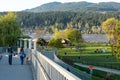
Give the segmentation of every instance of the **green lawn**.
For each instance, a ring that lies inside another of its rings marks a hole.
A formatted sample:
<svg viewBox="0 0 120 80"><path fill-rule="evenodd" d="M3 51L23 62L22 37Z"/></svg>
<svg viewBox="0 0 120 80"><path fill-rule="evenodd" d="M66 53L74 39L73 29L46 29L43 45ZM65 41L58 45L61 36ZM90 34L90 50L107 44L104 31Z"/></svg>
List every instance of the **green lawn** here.
<svg viewBox="0 0 120 80"><path fill-rule="evenodd" d="M88 44L83 43L86 45L84 47L78 48L74 47L70 47L62 48L58 49L57 56L58 54L58 57L62 59L64 57L73 61L74 62L82 63L85 64L89 64L91 65L103 67L116 69L120 70L120 60L116 59L116 57L112 55L111 48L108 44L107 46L103 44L93 44L93 46L90 42L90 44L86 43ZM98 79L99 77L100 75L99 74L94 76L93 75L94 80L104 80L102 77L104 76L105 79L106 72L105 75L103 72L103 76L100 77L100 79ZM105 49L105 53L99 52L97 53L94 51L98 49L100 50ZM116 77L117 76L112 75L112 79L113 78L112 80L115 80L113 79L118 80ZM120 79L120 76L119 76L118 75L117 78L119 77ZM99 70L98 73L100 72ZM98 77L94 77L97 76L98 76ZM77 46L79 46L78 44Z"/></svg>
<svg viewBox="0 0 120 80"><path fill-rule="evenodd" d="M95 70L94 68L92 76L92 80L106 80L107 75L108 73L103 71ZM120 78L120 76L119 75L111 74L113 75L109 76L110 79L108 80L119 80ZM84 68L79 66L74 65L75 68L82 70L88 73L89 73L89 69L88 68Z"/></svg>
<svg viewBox="0 0 120 80"><path fill-rule="evenodd" d="M65 57L71 59L75 62L79 62L85 64L90 64L94 65L99 66L110 68L119 69L120 71L120 60L118 60L114 57L116 56L113 56L111 52L111 48L107 46L108 47L103 47L106 48L106 52L104 53L95 53L94 50L99 49L101 49L101 47L86 47L81 50L83 51L79 51L82 49L78 50L77 50L74 48L70 49L72 48L62 48L58 50L58 54L56 54L60 57ZM66 56L65 54L66 51Z"/></svg>

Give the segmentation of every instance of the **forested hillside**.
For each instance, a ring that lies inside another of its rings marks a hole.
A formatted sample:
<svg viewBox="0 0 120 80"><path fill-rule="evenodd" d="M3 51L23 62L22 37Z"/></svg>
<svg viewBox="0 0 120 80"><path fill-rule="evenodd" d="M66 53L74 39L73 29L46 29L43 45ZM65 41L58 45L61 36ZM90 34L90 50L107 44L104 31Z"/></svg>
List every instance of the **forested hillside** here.
<svg viewBox="0 0 120 80"><path fill-rule="evenodd" d="M80 30L83 32L92 33L102 33L101 30L102 32L101 23L103 22L107 19L113 17L119 20L120 20L120 12L101 12L103 13L99 12L70 12L66 11L62 12L61 11L57 11L55 12L42 12L38 13L30 12L16 12L17 16L17 19L18 21L21 26L21 28L28 28L32 29L39 28L46 30L50 32L54 32L55 29L60 30L62 30L68 28L72 28ZM5 13L0 13L0 15L7 14Z"/></svg>
<svg viewBox="0 0 120 80"><path fill-rule="evenodd" d="M64 3L56 2L52 2L50 3L44 4L35 8L27 10L25 10L20 12L16 12L17 16L17 19L21 26L21 28L28 28L33 29L38 28L45 29L50 32L53 32L55 29L62 30L66 28L73 28L78 29L84 32L84 31L88 33L92 33L93 31L93 30L98 33L102 33L101 30L101 23L107 19L113 17L119 20L120 20L120 3L110 2L93 3L87 2L76 2ZM5 11L4 13L0 13L0 15L2 15L6 13Z"/></svg>
<svg viewBox="0 0 120 80"><path fill-rule="evenodd" d="M120 12L115 12L101 13L93 12L95 13L89 12L90 13L86 12L51 12L35 13L24 12L20 12L16 14L18 14L18 20L20 23L22 28L23 27L44 27L51 28L53 27L58 29L73 28L82 29L80 30L86 29L83 27L87 27L85 28L89 27L90 28L94 26L101 26L101 23L107 19L108 18L115 17L116 19L120 19Z"/></svg>
<svg viewBox="0 0 120 80"><path fill-rule="evenodd" d="M93 3L82 1L84 2L71 2L67 3L53 2L45 4L42 5L31 9L24 10L24 11L29 12L41 12L56 11L71 11L74 12L72 11L77 12L90 12L95 11L96 12L111 11L120 11L120 3L112 2L107 2Z"/></svg>

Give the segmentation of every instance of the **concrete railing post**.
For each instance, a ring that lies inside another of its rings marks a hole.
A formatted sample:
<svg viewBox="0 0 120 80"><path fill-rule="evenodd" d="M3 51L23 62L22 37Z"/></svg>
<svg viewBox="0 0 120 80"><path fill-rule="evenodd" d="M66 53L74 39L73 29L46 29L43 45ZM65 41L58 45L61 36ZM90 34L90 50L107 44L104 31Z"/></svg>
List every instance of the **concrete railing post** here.
<svg viewBox="0 0 120 80"><path fill-rule="evenodd" d="M32 47L32 41L33 40L29 39L29 49L33 48Z"/></svg>
<svg viewBox="0 0 120 80"><path fill-rule="evenodd" d="M20 39L20 47L22 47L22 39Z"/></svg>
<svg viewBox="0 0 120 80"><path fill-rule="evenodd" d="M24 39L24 49L28 48L27 47L27 39Z"/></svg>
<svg viewBox="0 0 120 80"><path fill-rule="evenodd" d="M33 39L34 45L34 50L36 50L37 44L37 39Z"/></svg>

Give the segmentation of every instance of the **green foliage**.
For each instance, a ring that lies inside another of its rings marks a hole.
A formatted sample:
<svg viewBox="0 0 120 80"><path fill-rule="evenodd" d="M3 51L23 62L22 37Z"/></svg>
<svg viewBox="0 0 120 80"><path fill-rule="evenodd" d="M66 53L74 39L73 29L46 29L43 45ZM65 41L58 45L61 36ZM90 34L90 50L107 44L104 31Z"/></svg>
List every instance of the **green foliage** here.
<svg viewBox="0 0 120 80"><path fill-rule="evenodd" d="M47 44L50 46L58 48L62 48L63 46L61 43L61 39L53 39Z"/></svg>
<svg viewBox="0 0 120 80"><path fill-rule="evenodd" d="M26 39L24 38L30 39L31 37L30 36L21 34L18 38L21 38Z"/></svg>
<svg viewBox="0 0 120 80"><path fill-rule="evenodd" d="M107 36L109 41L110 41L111 44L115 44L116 42L116 25L118 24L118 20L114 18L108 18L107 20L102 23L102 28L104 32Z"/></svg>
<svg viewBox="0 0 120 80"><path fill-rule="evenodd" d="M25 27L33 29L33 28L37 26L38 27L42 28L42 29L46 27L46 28L50 30L49 31L53 32L51 31L52 29L54 33L54 29L62 30L66 28L71 28L78 29L84 32L85 28L85 25L88 24L89 24L89 32L91 32L91 27L94 26L98 26L98 28L102 28L100 27L102 22L106 20L108 18L113 17L119 20L120 20L120 13L118 12L108 12L104 13L92 12L66 12L67 11L63 12L59 12L55 11L57 12L51 12L35 13L21 12L17 13L18 15L17 20L18 18L19 23L21 23L21 27Z"/></svg>
<svg viewBox="0 0 120 80"><path fill-rule="evenodd" d="M116 53L115 52L117 59L120 59L120 23L118 24L117 25L117 40Z"/></svg>
<svg viewBox="0 0 120 80"><path fill-rule="evenodd" d="M44 5L31 9L25 11L32 12L41 12L56 11L77 11L75 12L79 11L86 12L84 11L88 12L92 11L90 12L97 11L101 12L110 11L120 11L120 4L119 3L111 2L96 3L92 3L83 1L84 2L71 2L67 3L53 2L45 4L42 4Z"/></svg>
<svg viewBox="0 0 120 80"><path fill-rule="evenodd" d="M11 45L12 46L16 45L19 35L20 37L20 32L19 25L16 19L16 14L11 12L7 13L6 15L0 16L0 38L1 36L0 41L0 46L6 46Z"/></svg>
<svg viewBox="0 0 120 80"><path fill-rule="evenodd" d="M81 32L77 30L73 29L65 29L67 30L56 31L54 34L53 39L55 39L50 42L54 42L52 41L59 39L62 41L64 39L69 40L69 42L74 43L78 43L82 41L82 39ZM62 44L62 43L61 42L61 44Z"/></svg>
<svg viewBox="0 0 120 80"><path fill-rule="evenodd" d="M70 65L73 65L73 60L65 57L62 57L62 61L63 61Z"/></svg>
<svg viewBox="0 0 120 80"><path fill-rule="evenodd" d="M109 45L107 46L104 44L100 44L94 43L92 46L92 43L82 43L80 44L86 45L85 49L83 49L83 53L82 54L79 50L78 53L75 48L76 47L72 47L72 50L70 47L64 48L59 48L58 51L58 55L60 58L61 60L63 56L64 57L68 59L72 59L73 61L74 62L81 63L89 65L99 66L104 67L116 69L118 69L119 71L120 67L120 60L116 60L116 59L113 55L112 57L111 48ZM107 72L96 70L94 68L93 73L93 80L102 80L106 79ZM110 79L113 80L119 80L120 76L119 75L111 74ZM102 48L106 49L106 53L94 53L94 50L99 49L101 49ZM89 70L90 69L77 66L73 66L83 71L87 71L85 72L89 73ZM67 53L65 56L65 52Z"/></svg>
<svg viewBox="0 0 120 80"><path fill-rule="evenodd" d="M66 39L67 37L66 38L67 33L66 35L64 30L59 30L61 31L56 30L54 33L54 34L53 38L56 39Z"/></svg>
<svg viewBox="0 0 120 80"><path fill-rule="evenodd" d="M109 73L106 72L94 69L93 72L93 76L92 74L93 80L106 80L107 74ZM112 74L109 76L110 80L119 80L120 76L115 74ZM86 72L89 73L89 69L87 68L82 67L75 65L73 66L78 69Z"/></svg>
<svg viewBox="0 0 120 80"><path fill-rule="evenodd" d="M115 55L117 59L120 59L120 22L114 18L110 18L108 19L104 22L103 22L102 26L103 24L103 29L106 34L107 34L111 44L112 50L112 51L114 54L112 55Z"/></svg>
<svg viewBox="0 0 120 80"><path fill-rule="evenodd" d="M37 45L43 46L47 45L47 42L42 38L38 38L37 43L39 44Z"/></svg>
<svg viewBox="0 0 120 80"><path fill-rule="evenodd" d="M73 43L78 43L82 41L82 39L81 32L77 30L72 30L67 34L67 38Z"/></svg>
<svg viewBox="0 0 120 80"><path fill-rule="evenodd" d="M116 59L116 57L112 55L112 53L110 45L105 46L107 45L100 43L99 44L95 43L94 44L90 43L82 43L78 44L78 46L82 46L77 49L76 50L76 46L73 46L65 48L59 48L58 51L58 55L61 57L66 57L70 59L73 59L74 62L83 63L83 64L92 65L104 67L116 69L120 70L120 60ZM98 49L99 50L105 49L105 52L100 52L98 53L94 51ZM67 55L64 54L66 51ZM79 58L80 56L80 60Z"/></svg>

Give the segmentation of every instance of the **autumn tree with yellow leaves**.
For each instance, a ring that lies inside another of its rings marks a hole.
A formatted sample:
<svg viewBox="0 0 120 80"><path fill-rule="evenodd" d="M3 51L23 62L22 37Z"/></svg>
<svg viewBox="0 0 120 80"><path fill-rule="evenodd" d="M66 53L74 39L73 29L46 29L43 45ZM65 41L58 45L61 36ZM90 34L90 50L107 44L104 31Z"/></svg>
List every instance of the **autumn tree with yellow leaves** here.
<svg viewBox="0 0 120 80"><path fill-rule="evenodd" d="M116 34L116 25L118 24L118 20L114 18L110 18L108 19L102 23L102 28L103 32L107 35L108 39L111 44L116 44L117 37Z"/></svg>
<svg viewBox="0 0 120 80"><path fill-rule="evenodd" d="M107 36L109 41L110 41L110 42L112 49L113 54L115 55L117 59L120 59L120 23L117 19L113 18L110 18L108 19L104 22L102 24L102 29Z"/></svg>

